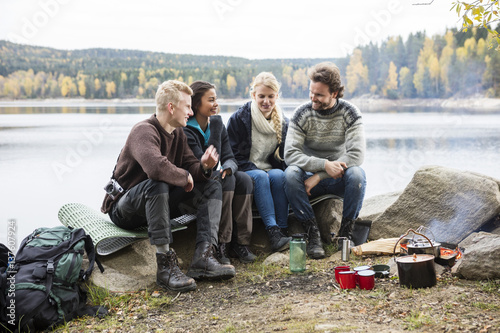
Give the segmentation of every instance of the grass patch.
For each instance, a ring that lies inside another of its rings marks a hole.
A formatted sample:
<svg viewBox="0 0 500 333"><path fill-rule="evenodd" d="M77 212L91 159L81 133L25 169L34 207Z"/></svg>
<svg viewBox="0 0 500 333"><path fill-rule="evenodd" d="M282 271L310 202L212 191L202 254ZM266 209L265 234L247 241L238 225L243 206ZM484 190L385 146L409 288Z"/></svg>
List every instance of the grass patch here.
<svg viewBox="0 0 500 333"><path fill-rule="evenodd" d="M484 310L488 310L492 311L496 310L500 310L500 306L496 304L480 302L473 302L471 305L474 307Z"/></svg>
<svg viewBox="0 0 500 333"><path fill-rule="evenodd" d="M485 281L482 281L478 282L478 285L480 289L484 292L500 295L500 280L489 280Z"/></svg>
<svg viewBox="0 0 500 333"><path fill-rule="evenodd" d="M428 314L420 312L412 311L404 320L405 324L405 328L409 330L415 330L420 328L426 325L429 325L433 323L432 317Z"/></svg>

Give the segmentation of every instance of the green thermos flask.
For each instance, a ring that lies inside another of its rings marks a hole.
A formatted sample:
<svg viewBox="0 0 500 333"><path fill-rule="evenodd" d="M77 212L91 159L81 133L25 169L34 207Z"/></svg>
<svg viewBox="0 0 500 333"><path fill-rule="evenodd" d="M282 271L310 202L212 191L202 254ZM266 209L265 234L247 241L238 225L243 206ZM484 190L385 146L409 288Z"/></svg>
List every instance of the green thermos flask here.
<svg viewBox="0 0 500 333"><path fill-rule="evenodd" d="M302 234L293 234L290 243L289 250L290 248L290 262L289 264L291 272L301 272L305 271L306 267L306 245L305 236Z"/></svg>

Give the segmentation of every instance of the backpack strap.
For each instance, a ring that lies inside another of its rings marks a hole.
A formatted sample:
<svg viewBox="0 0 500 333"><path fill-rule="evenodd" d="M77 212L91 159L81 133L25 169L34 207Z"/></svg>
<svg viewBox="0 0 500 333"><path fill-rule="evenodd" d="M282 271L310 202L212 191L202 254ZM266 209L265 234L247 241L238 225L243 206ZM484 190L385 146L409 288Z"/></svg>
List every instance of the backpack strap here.
<svg viewBox="0 0 500 333"><path fill-rule="evenodd" d="M89 265L88 269L84 272L83 271L82 279L85 281L89 278L93 270L94 264L95 262L102 274L104 271L104 269L102 265L96 256L96 253L94 245L90 235L86 234L84 239L85 241L85 250L87 254L89 261Z"/></svg>

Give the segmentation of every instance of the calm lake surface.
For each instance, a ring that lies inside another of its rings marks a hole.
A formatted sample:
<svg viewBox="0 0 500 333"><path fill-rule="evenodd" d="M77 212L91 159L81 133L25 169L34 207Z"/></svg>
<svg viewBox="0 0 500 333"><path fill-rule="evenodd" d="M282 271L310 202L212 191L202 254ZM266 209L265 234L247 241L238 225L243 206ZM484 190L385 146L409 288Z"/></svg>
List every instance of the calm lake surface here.
<svg viewBox="0 0 500 333"><path fill-rule="evenodd" d="M9 220L16 219L17 244L37 227L45 226L50 227L60 225L57 216L59 208L66 203L79 202L99 210L104 194L103 187L109 179L118 155L132 126L139 121L149 117L155 111L152 104L130 106L101 104L83 105L47 105L43 104L0 106L0 243L6 243ZM366 197L404 189L417 169L424 165L438 165L485 174L500 179L500 110L494 113L482 114L426 108L394 112L363 113L367 142L367 152L363 166L366 172L368 181ZM226 104L221 106L223 119L227 119L241 104ZM287 115L291 117L297 104L282 104Z"/></svg>

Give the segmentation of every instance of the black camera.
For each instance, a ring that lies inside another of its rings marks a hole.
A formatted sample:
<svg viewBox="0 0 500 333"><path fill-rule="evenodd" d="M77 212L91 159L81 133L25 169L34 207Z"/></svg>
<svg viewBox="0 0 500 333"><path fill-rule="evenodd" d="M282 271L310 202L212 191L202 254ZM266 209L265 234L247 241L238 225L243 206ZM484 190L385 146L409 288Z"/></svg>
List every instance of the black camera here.
<svg viewBox="0 0 500 333"><path fill-rule="evenodd" d="M120 193L122 193L125 191L124 190L115 179L111 179L106 185L104 188L104 189L109 196L113 199Z"/></svg>

